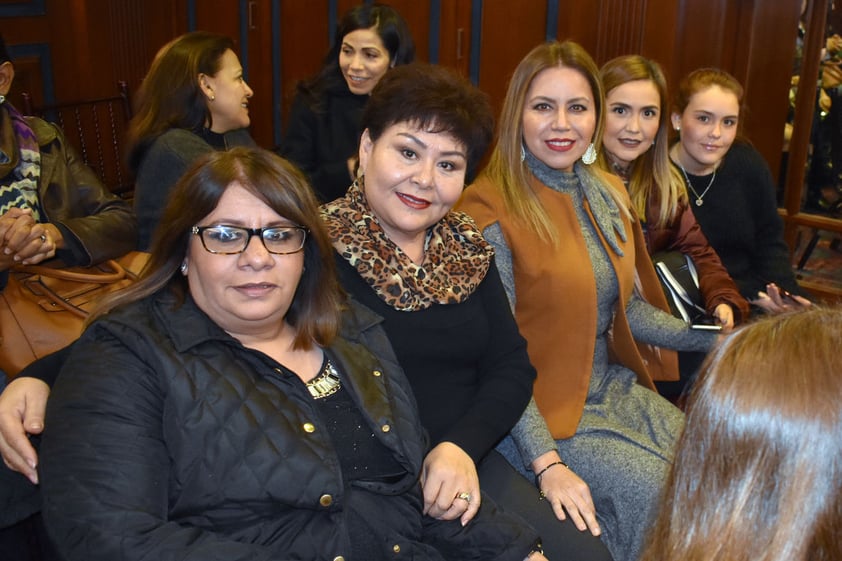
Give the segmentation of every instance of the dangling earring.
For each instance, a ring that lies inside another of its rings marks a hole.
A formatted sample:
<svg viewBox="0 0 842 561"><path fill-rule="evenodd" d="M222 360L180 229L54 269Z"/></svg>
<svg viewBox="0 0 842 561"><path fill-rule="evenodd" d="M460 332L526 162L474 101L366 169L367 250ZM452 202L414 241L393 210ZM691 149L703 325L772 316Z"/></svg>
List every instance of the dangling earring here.
<svg viewBox="0 0 842 561"><path fill-rule="evenodd" d="M6 98L5 95L0 94L0 105L1 105L5 102Z"/></svg>
<svg viewBox="0 0 842 561"><path fill-rule="evenodd" d="M186 276L188 271L188 265L187 260L183 261L180 267L180 271L182 275Z"/></svg>
<svg viewBox="0 0 842 561"><path fill-rule="evenodd" d="M521 162L525 161L526 155L526 153L525 148L523 144L521 144L520 151L520 158Z"/></svg>
<svg viewBox="0 0 842 561"><path fill-rule="evenodd" d="M587 165L591 165L596 161L597 155L595 147L591 142L586 151L582 157L582 162Z"/></svg>

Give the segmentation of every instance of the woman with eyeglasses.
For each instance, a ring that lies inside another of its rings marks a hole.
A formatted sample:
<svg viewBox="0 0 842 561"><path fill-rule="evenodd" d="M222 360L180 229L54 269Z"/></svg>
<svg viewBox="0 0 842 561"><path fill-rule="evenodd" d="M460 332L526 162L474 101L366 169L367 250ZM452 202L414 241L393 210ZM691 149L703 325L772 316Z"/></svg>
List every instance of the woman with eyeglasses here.
<svg viewBox="0 0 842 561"><path fill-rule="evenodd" d="M330 242L320 221L316 199L303 176L291 164L264 150L239 148L204 156L176 186L152 243L150 264L137 284L100 304L84 334L75 344L55 384L47 411L48 429L42 443L43 516L52 541L67 561L130 560L340 559L385 560L398 555L420 560L542 560L542 554L530 554L538 535L516 519L488 506L470 525L424 516L420 477L426 441L411 390L375 314L342 296L335 273Z"/></svg>

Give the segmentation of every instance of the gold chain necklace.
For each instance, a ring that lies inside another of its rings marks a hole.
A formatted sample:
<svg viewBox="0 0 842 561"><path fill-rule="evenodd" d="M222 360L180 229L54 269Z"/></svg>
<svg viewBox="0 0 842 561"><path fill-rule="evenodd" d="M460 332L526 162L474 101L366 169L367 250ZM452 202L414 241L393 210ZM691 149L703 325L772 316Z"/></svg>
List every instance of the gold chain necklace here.
<svg viewBox="0 0 842 561"><path fill-rule="evenodd" d="M319 375L305 384L309 392L314 399L321 399L337 392L341 386L341 382L337 371L329 359L327 359L323 368Z"/></svg>

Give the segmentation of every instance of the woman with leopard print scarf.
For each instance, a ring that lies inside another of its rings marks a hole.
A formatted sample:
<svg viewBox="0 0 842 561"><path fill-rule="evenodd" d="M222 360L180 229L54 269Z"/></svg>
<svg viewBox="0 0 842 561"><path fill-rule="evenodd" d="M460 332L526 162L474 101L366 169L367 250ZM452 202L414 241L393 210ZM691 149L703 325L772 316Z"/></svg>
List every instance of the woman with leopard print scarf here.
<svg viewBox="0 0 842 561"><path fill-rule="evenodd" d="M516 423L530 399L535 373L516 325L494 261L494 252L468 215L451 210L461 196L466 176L478 164L492 137L493 119L486 95L447 69L423 64L410 64L391 69L376 86L363 114L358 177L345 196L323 206L322 211L334 246L340 279L346 292L381 316L383 326L413 388L423 424L432 441L425 459L422 480L426 513L441 519L460 519L465 525L477 512L486 495L504 509L519 514L540 533L549 558L606 560L611 558L596 536L579 532L571 522L559 524L550 506L542 500L535 486L516 472L494 448Z"/></svg>

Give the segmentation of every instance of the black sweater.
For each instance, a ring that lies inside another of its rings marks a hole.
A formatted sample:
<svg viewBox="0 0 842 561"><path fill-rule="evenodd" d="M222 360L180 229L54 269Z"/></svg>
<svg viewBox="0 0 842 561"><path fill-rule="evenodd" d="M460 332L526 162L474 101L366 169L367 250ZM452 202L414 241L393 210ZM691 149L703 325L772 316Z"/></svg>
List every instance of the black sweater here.
<svg viewBox="0 0 842 561"><path fill-rule="evenodd" d="M294 163L307 175L320 201L324 203L343 196L351 182L347 161L358 154L362 111L369 96L352 94L343 81L342 86L327 91L320 108L316 108L299 93L293 102L285 137L280 149L280 154Z"/></svg>
<svg viewBox="0 0 842 561"><path fill-rule="evenodd" d="M464 450L475 462L479 462L518 420L531 396L535 372L528 358L525 341L519 333L495 265L491 267L475 293L463 303L450 305L434 305L427 309L413 312L398 311L383 302L347 261L337 255L336 259L342 286L357 300L384 318L383 326L416 396L423 426L429 432L433 446L444 441L452 442Z"/></svg>
<svg viewBox="0 0 842 561"><path fill-rule="evenodd" d="M774 282L790 292L800 293L792 268L789 250L783 239L783 225L777 210L775 187L770 169L758 151L747 143L737 141L731 148L716 171L716 177L701 206L693 205L693 212L704 234L744 296L750 300L757 298L758 291L765 290L766 283ZM687 174L697 191L708 184L712 175L698 176Z"/></svg>

